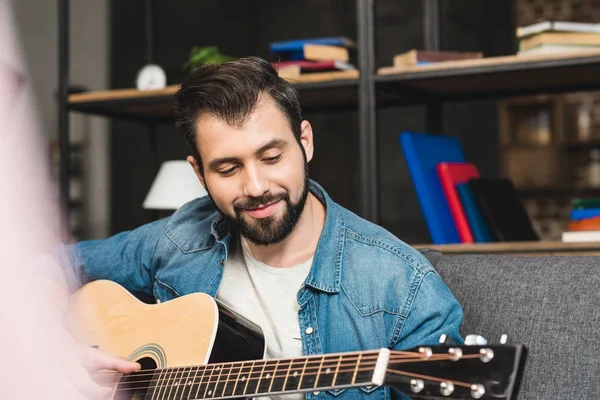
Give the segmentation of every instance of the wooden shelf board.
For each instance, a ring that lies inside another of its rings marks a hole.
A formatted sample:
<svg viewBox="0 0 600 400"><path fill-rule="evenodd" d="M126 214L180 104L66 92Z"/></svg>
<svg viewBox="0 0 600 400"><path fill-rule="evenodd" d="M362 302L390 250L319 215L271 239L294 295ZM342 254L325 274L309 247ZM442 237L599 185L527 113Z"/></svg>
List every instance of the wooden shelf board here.
<svg viewBox="0 0 600 400"><path fill-rule="evenodd" d="M140 91L136 89L122 89L86 92L69 95L69 108L74 111L111 117L142 119L171 120L173 116L174 96L180 85L171 85L162 90ZM325 107L344 107L357 105L358 71L336 71L332 72L303 75L295 79L287 79L298 89L302 109L306 110Z"/></svg>
<svg viewBox="0 0 600 400"><path fill-rule="evenodd" d="M600 88L600 51L579 53L542 55L516 55L469 60L451 61L435 64L403 68L387 67L379 69L376 78L379 97L386 101L397 101L403 103L422 102L424 97L431 95L449 99L464 99L488 97L496 97L567 91L588 90Z"/></svg>
<svg viewBox="0 0 600 400"><path fill-rule="evenodd" d="M463 244L446 244L448 245L421 244L412 246L418 249L423 249L428 248L440 251L445 254L529 254L533 255L550 254L568 254L573 255L577 254L596 255L600 255L600 242L588 243L565 243L558 241L531 241L529 242L509 242L487 243Z"/></svg>

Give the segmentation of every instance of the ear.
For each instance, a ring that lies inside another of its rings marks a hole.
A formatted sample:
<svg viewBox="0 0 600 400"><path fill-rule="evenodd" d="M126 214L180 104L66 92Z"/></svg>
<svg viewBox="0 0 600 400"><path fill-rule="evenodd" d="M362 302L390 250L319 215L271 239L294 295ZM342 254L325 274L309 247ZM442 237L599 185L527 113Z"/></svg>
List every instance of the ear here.
<svg viewBox="0 0 600 400"><path fill-rule="evenodd" d="M312 127L310 123L305 119L301 124L301 130L300 141L304 149L308 163L312 160L314 151L314 147Z"/></svg>
<svg viewBox="0 0 600 400"><path fill-rule="evenodd" d="M202 174L199 166L196 160L193 156L189 155L186 159L188 162L192 167L195 173L203 187L206 189L204 178Z"/></svg>

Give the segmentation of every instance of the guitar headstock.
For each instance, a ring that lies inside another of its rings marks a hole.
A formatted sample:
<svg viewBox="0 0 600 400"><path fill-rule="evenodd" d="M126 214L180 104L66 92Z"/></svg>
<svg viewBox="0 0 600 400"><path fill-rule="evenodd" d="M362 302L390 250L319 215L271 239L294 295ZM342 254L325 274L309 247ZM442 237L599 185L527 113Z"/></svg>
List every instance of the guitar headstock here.
<svg viewBox="0 0 600 400"><path fill-rule="evenodd" d="M405 351L395 351L391 352L384 384L392 386L414 399L482 399L507 400L516 399L527 351L524 346L503 344L493 345L463 345L442 344L434 346L424 346Z"/></svg>

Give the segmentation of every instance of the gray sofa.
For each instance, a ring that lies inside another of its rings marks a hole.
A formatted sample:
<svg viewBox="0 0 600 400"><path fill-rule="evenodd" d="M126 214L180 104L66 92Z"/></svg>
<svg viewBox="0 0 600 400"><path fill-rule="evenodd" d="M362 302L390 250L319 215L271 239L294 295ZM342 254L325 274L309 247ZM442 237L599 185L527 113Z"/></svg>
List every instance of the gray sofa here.
<svg viewBox="0 0 600 400"><path fill-rule="evenodd" d="M444 255L431 249L421 249L422 253L430 260L464 308L463 335L472 334L482 335L491 343L498 343L502 334L507 334L510 343L520 343L526 345L529 351L518 400L563 400L600 399L600 257L543 256L531 257L504 255Z"/></svg>

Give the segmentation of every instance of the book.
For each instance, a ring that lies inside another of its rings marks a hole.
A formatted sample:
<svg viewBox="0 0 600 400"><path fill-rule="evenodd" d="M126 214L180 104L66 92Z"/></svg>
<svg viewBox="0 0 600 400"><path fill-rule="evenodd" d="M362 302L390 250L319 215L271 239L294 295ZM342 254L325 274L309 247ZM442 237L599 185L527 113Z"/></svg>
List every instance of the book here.
<svg viewBox="0 0 600 400"><path fill-rule="evenodd" d="M520 51L534 48L543 45L561 45L590 46L600 46L600 33L596 34L588 33L575 33L569 32L565 33L561 32L548 32L536 35L520 40L519 45L519 49Z"/></svg>
<svg viewBox="0 0 600 400"><path fill-rule="evenodd" d="M323 45L340 47L351 48L356 48L356 43L347 37L343 37L331 37L309 38L275 42L270 43L270 50L272 53L295 52L303 49L305 45Z"/></svg>
<svg viewBox="0 0 600 400"><path fill-rule="evenodd" d="M305 44L294 50L276 53L277 58L277 62L286 61L302 60L323 61L328 61L335 60L345 62L349 62L349 53L347 48L338 46L311 44Z"/></svg>
<svg viewBox="0 0 600 400"><path fill-rule="evenodd" d="M399 134L399 140L424 218L432 240L433 244L442 244L461 243L457 229L452 217L448 203L445 198L441 184L436 171L436 165L442 162L466 162L459 140L448 136L406 131Z"/></svg>
<svg viewBox="0 0 600 400"><path fill-rule="evenodd" d="M467 183L456 184L456 188L458 193L470 226L474 239L478 243L487 243L493 241L485 221L477 205L469 185L467 181Z"/></svg>
<svg viewBox="0 0 600 400"><path fill-rule="evenodd" d="M298 70L303 73L307 72L318 71L343 70L353 70L357 68L352 64L347 62L336 60L322 60L318 61L304 60L293 60L289 61L271 62L276 69L297 67Z"/></svg>
<svg viewBox="0 0 600 400"><path fill-rule="evenodd" d="M574 53L572 54L581 53L585 53L600 52L600 46L574 45L564 45L546 44L542 44L542 45L531 48L525 50L521 50L516 53L519 55L546 54L555 54Z"/></svg>
<svg viewBox="0 0 600 400"><path fill-rule="evenodd" d="M393 66L396 67L412 66L446 61L483 58L483 53L479 52L463 52L441 51L427 51L413 49L394 56L393 61Z"/></svg>
<svg viewBox="0 0 600 400"><path fill-rule="evenodd" d="M571 221L577 221L586 219L600 216L600 208L586 208L582 209L572 209L570 217Z"/></svg>
<svg viewBox="0 0 600 400"><path fill-rule="evenodd" d="M574 32L591 33L600 33L600 24L564 21L543 21L525 26L516 28L516 34L517 38L521 38L540 33L550 31Z"/></svg>
<svg viewBox="0 0 600 400"><path fill-rule="evenodd" d="M455 185L466 182L471 178L476 178L480 176L477 167L471 163L459 163L441 162L436 166L436 170L441 183L444 194L447 201L454 221L462 243L474 243L474 238L464 209Z"/></svg>
<svg viewBox="0 0 600 400"><path fill-rule="evenodd" d="M600 242L600 230L596 230L594 231L568 231L562 232L562 242L569 243L575 243L596 242Z"/></svg>
<svg viewBox="0 0 600 400"><path fill-rule="evenodd" d="M487 226L494 241L506 242L515 241L539 241L539 236L535 231L529 217L513 184L509 179L503 178L476 178L468 180L468 183L476 201L478 207L484 217Z"/></svg>
<svg viewBox="0 0 600 400"><path fill-rule="evenodd" d="M572 208L576 209L593 208L600 208L600 198L576 198L572 200Z"/></svg>

